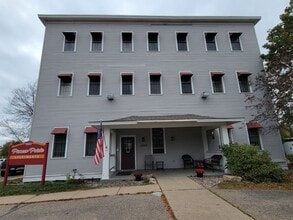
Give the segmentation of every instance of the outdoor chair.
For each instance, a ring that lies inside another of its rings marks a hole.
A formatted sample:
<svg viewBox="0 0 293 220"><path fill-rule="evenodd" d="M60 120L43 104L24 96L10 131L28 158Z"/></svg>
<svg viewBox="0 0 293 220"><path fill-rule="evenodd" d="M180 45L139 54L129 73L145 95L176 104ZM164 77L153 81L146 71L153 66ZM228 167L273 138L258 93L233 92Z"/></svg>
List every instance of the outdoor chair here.
<svg viewBox="0 0 293 220"><path fill-rule="evenodd" d="M204 160L204 164L206 168L209 168L213 170L216 168L220 169L221 167L221 161L223 156L221 155L213 155L213 156Z"/></svg>
<svg viewBox="0 0 293 220"><path fill-rule="evenodd" d="M189 166L189 167L194 168L195 164L195 161L190 155L186 154L182 156L182 158L184 165L184 169Z"/></svg>
<svg viewBox="0 0 293 220"><path fill-rule="evenodd" d="M153 155L145 155L145 169L146 171L147 167L151 167L153 171L154 167L154 162Z"/></svg>

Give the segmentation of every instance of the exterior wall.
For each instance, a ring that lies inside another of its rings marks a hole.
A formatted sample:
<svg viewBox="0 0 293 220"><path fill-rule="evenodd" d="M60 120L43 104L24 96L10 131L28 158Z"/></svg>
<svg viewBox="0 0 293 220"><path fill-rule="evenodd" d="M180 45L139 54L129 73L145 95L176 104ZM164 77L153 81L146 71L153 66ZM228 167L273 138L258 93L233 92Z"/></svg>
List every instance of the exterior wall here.
<svg viewBox="0 0 293 220"><path fill-rule="evenodd" d="M194 114L215 117L244 117L246 121L251 120L252 112L245 108L245 94L239 93L236 71L243 71L252 73L252 79L263 69L253 23L194 23L185 25L171 24L124 22L103 22L67 23L48 22L46 28L43 51L40 70L35 112L32 127L31 140L43 142L49 140L50 144L49 152L51 156L52 148L52 139L51 130L55 127L68 127L67 157L63 159L49 159L47 175L62 176L74 169L91 177L100 177L102 170L101 165L95 166L92 161L92 157L83 157L84 143L84 135L83 131L90 121L109 120L136 115ZM181 167L180 157L184 153L190 153L194 158L203 159L205 152L200 151L202 139L197 127L190 135L191 127L186 134L180 128L166 129L166 138L170 132L178 133L179 137L178 142L185 134L191 140L184 139L183 145L175 145L176 141L168 143L167 155L164 155L167 167ZM284 160L284 153L279 133L273 135L263 134L262 139L265 150L269 150L273 159ZM62 72L68 72L73 73L73 89L72 96L66 97L57 96L59 80L57 76ZM87 96L88 72L102 72L102 96ZM120 95L120 72L132 72L134 76L134 95ZM194 94L180 94L179 71L188 71L193 73ZM161 72L163 95L149 95L148 72ZM225 94L212 94L210 71L219 71L224 73ZM130 53L120 53L121 32L133 32L134 52ZM93 30L103 32L103 52L90 52L90 34ZM76 52L63 52L63 31L76 32ZM160 52L147 52L147 32L159 32ZM206 51L203 32L217 32L217 43L218 51ZM177 52L175 32L188 32L188 52ZM245 124L237 123L234 127L234 142L246 143L248 139ZM228 32L242 32L241 39L243 51L231 51ZM137 167L142 168L143 156L150 150L148 146L144 147L138 142L137 147L139 154ZM29 166L25 171L25 180L40 174L38 167ZM117 149L119 145L119 136L130 131L117 130ZM206 99L202 99L200 94L204 91L208 91L211 95ZM148 133L143 130L133 132L139 137ZM114 93L114 101L108 101L106 96L110 93ZM195 150L189 147L195 143Z"/></svg>

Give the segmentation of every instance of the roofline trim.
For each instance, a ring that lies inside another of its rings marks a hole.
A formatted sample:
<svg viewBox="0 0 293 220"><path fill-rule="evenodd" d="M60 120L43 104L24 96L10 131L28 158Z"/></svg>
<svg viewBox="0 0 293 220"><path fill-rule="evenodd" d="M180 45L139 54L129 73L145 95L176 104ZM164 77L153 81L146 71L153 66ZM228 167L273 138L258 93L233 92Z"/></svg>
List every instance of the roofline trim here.
<svg viewBox="0 0 293 220"><path fill-rule="evenodd" d="M79 15L75 14L69 15L71 14L65 15L57 14L55 15L51 14L45 15L47 14L39 14L38 16L39 18L45 26L49 23L54 22L154 22L159 23L157 22L180 23L196 22L219 23L252 23L255 25L262 18L259 16L152 16L130 15Z"/></svg>

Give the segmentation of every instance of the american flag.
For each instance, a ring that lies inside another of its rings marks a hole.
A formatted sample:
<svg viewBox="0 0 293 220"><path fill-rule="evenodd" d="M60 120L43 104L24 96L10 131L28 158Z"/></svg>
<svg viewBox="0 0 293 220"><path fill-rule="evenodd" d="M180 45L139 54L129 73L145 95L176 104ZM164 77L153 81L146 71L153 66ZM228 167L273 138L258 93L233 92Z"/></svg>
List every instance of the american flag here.
<svg viewBox="0 0 293 220"><path fill-rule="evenodd" d="M102 124L101 122L99 129L98 127L97 139L95 155L94 160L95 164L99 164L104 156L103 141L103 131Z"/></svg>

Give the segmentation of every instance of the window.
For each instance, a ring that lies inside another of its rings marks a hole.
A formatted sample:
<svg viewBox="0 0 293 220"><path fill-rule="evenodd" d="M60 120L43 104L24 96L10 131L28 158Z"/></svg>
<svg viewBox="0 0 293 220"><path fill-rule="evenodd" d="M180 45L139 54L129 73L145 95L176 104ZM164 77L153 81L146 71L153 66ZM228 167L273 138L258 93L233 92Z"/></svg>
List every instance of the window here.
<svg viewBox="0 0 293 220"><path fill-rule="evenodd" d="M85 156L94 156L95 154L96 145L97 141L97 128L93 127L86 127L84 131L85 135L86 135L85 148Z"/></svg>
<svg viewBox="0 0 293 220"><path fill-rule="evenodd" d="M60 74L58 75L59 79L59 91L58 95L61 96L71 96L72 94L72 74L68 73L69 74Z"/></svg>
<svg viewBox="0 0 293 220"><path fill-rule="evenodd" d="M88 73L89 81L89 86L88 95L101 95L101 77L100 73L90 73L89 75Z"/></svg>
<svg viewBox="0 0 293 220"><path fill-rule="evenodd" d="M162 94L161 85L161 74L159 73L150 73L149 77L150 87L150 93L151 95Z"/></svg>
<svg viewBox="0 0 293 220"><path fill-rule="evenodd" d="M240 37L242 33L230 33L229 35L230 37L231 47L233 51L240 51L242 50L241 46Z"/></svg>
<svg viewBox="0 0 293 220"><path fill-rule="evenodd" d="M183 72L180 73L181 89L181 94L192 94L193 92L192 75L192 73L188 72L185 73Z"/></svg>
<svg viewBox="0 0 293 220"><path fill-rule="evenodd" d="M75 51L76 34L75 32L74 32L63 32L64 38L64 48L63 50L67 52L68 51Z"/></svg>
<svg viewBox="0 0 293 220"><path fill-rule="evenodd" d="M164 142L164 129L162 128L153 128L152 131L152 144L153 154L161 154L165 153Z"/></svg>
<svg viewBox="0 0 293 220"><path fill-rule="evenodd" d="M103 33L101 32L91 32L91 51L96 52L102 52L103 50L102 40L103 38Z"/></svg>
<svg viewBox="0 0 293 220"><path fill-rule="evenodd" d="M212 72L211 74L212 84L213 92L216 93L222 93L224 92L223 79L224 73L220 72Z"/></svg>
<svg viewBox="0 0 293 220"><path fill-rule="evenodd" d="M122 34L122 49L121 47L122 52L132 52L133 50L132 34L131 32L125 32L123 33Z"/></svg>
<svg viewBox="0 0 293 220"><path fill-rule="evenodd" d="M122 87L121 91L122 95L133 95L133 75L130 73L124 73L121 75L122 83L121 87Z"/></svg>
<svg viewBox="0 0 293 220"><path fill-rule="evenodd" d="M64 158L65 156L66 149L67 133L67 128L54 128L50 133L54 135L53 140L53 145L52 158Z"/></svg>
<svg viewBox="0 0 293 220"><path fill-rule="evenodd" d="M148 35L148 51L159 51L159 44L158 33L154 32L149 32Z"/></svg>
<svg viewBox="0 0 293 220"><path fill-rule="evenodd" d="M258 128L248 128L248 132L250 144L253 145L261 147L260 136L259 137L259 132Z"/></svg>
<svg viewBox="0 0 293 220"><path fill-rule="evenodd" d="M205 35L206 47L207 51L215 51L217 50L216 41L216 37L217 33L205 33Z"/></svg>
<svg viewBox="0 0 293 220"><path fill-rule="evenodd" d="M240 92L251 92L249 82L249 76L252 74L250 73L243 72L239 72L237 73L238 79L239 84Z"/></svg>
<svg viewBox="0 0 293 220"><path fill-rule="evenodd" d="M177 46L177 50L180 51L188 51L187 38L187 34L189 33L178 33L176 34Z"/></svg>

